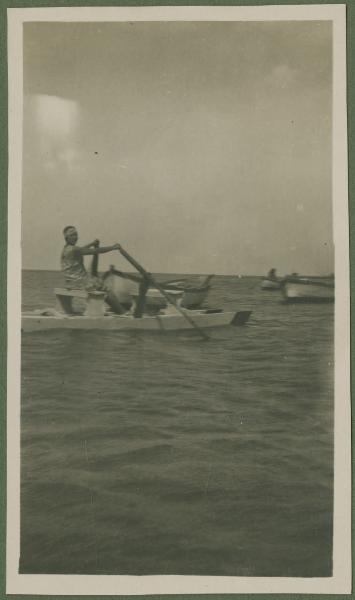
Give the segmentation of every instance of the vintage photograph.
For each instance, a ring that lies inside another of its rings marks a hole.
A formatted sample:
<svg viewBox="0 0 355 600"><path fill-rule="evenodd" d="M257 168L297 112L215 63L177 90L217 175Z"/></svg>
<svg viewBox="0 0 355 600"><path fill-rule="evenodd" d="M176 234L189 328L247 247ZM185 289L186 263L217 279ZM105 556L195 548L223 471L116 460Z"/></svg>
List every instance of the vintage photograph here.
<svg viewBox="0 0 355 600"><path fill-rule="evenodd" d="M343 397L337 395L335 385L337 354L334 309L348 299L339 283L349 261L334 237L336 217L347 227L347 213L334 196L334 24L332 18L210 19L137 19L135 12L130 19L30 18L22 23L20 67L23 79L20 162L21 324L19 382L19 506L18 575L185 576L224 578L288 578L331 581L334 575L335 406L348 409L347 378Z"/></svg>

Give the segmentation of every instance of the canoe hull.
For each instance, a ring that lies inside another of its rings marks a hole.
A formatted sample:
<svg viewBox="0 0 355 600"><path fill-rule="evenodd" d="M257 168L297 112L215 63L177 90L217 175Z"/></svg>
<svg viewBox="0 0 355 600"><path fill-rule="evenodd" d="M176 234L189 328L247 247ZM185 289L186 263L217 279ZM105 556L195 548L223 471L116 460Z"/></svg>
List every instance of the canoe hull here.
<svg viewBox="0 0 355 600"><path fill-rule="evenodd" d="M190 281L186 279L182 280L165 282L164 287L167 291L172 290L181 291L182 293L181 304L180 302L181 307L192 310L200 308L207 299L210 289L211 289L210 282L214 275L210 275L201 279L201 277L198 278L200 281L198 285L192 285Z"/></svg>
<svg viewBox="0 0 355 600"><path fill-rule="evenodd" d="M139 293L139 282L131 280L112 268L104 277L106 296L106 302L116 314L123 314L132 305L132 301L137 301ZM199 288L188 288L180 287L178 282L172 282L174 283L163 286L166 292L176 304L178 301L182 307L188 309L194 309L199 308L207 297L210 288L207 286ZM154 288L149 288L146 294L145 301L145 309L147 313L153 314L167 307L167 299L162 295L160 291Z"/></svg>
<svg viewBox="0 0 355 600"><path fill-rule="evenodd" d="M119 315L124 314L132 305L132 301L137 301L139 294L139 283L124 277L120 276L114 271L110 271L105 277L106 302L115 313ZM148 289L146 294L145 305L148 313L151 311L156 312L167 307L167 300L162 296L158 290L152 289ZM175 292L171 292L171 295L176 294ZM178 295L181 297L182 293Z"/></svg>
<svg viewBox="0 0 355 600"><path fill-rule="evenodd" d="M22 315L22 332L26 333L61 329L74 330L132 331L169 331L192 330L191 324L182 316L178 314L169 314L153 316L145 316L141 318L134 318L130 315L110 315L99 317L73 316L66 315L48 316L30 313ZM202 329L232 325L243 325L248 319L251 311L225 312L186 311L196 324Z"/></svg>
<svg viewBox="0 0 355 600"><path fill-rule="evenodd" d="M192 309L200 307L207 298L209 293L210 287L204 287L206 288L192 289L185 289L183 293L181 301L181 305L183 308Z"/></svg>
<svg viewBox="0 0 355 600"><path fill-rule="evenodd" d="M303 280L305 281L294 281L288 282L286 281L283 287L283 293L284 297L287 302L304 302L321 303L334 302L335 296L334 284L320 281Z"/></svg>

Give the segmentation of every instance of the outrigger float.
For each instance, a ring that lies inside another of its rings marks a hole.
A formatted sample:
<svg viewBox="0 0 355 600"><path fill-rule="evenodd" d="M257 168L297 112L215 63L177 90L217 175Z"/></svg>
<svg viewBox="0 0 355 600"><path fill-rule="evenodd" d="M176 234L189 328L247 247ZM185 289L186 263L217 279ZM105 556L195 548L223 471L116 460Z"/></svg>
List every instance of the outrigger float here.
<svg viewBox="0 0 355 600"><path fill-rule="evenodd" d="M70 315L54 311L41 311L22 314L22 329L23 333L59 329L104 330L108 331L129 330L136 331L140 330L149 331L170 331L191 330L192 326L187 317L191 318L197 328L201 329L233 325L244 325L250 317L250 311L227 312L217 309L185 310L184 316L169 311L153 316L145 315L140 318L136 318L132 315L116 315L109 313L98 316L94 316L87 313L80 315ZM91 308L92 296L88 303L89 311Z"/></svg>
<svg viewBox="0 0 355 600"><path fill-rule="evenodd" d="M144 289L142 295L142 288L135 299L134 308L122 313L122 306L120 302L113 307L115 296L111 294L110 303L106 291L89 291L81 289L56 288L54 291L57 301L56 309L39 310L22 313L22 332L26 333L59 329L76 330L133 331L180 331L194 329L203 339L209 339L205 329L214 327L244 325L251 315L251 311L247 310L232 312L225 312L221 309L208 308L188 309L181 306L181 294L176 290L167 291L138 263L121 247L120 252L137 270L141 276L141 285ZM147 297L151 300L159 296L165 299L165 308L161 309L158 304L152 312L153 302L147 302L148 314L144 310ZM86 307L83 314L74 313L72 303L75 298L85 302ZM107 302L110 307L108 311Z"/></svg>

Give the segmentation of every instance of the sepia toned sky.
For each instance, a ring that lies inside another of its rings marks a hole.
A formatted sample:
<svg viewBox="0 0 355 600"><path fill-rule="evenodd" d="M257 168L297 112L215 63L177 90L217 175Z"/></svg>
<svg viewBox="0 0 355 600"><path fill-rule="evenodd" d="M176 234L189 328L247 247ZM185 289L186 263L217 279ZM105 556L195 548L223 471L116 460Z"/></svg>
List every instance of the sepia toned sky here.
<svg viewBox="0 0 355 600"><path fill-rule="evenodd" d="M325 274L333 271L331 187L331 22L305 22L25 23L24 28L24 131L22 224L24 268L58 269L63 240L61 232L65 224L77 225L82 244L98 237L104 245L118 241L150 271L174 273L262 274L273 266L281 273ZM124 269L125 262L117 253L100 258L101 269L112 263Z"/></svg>

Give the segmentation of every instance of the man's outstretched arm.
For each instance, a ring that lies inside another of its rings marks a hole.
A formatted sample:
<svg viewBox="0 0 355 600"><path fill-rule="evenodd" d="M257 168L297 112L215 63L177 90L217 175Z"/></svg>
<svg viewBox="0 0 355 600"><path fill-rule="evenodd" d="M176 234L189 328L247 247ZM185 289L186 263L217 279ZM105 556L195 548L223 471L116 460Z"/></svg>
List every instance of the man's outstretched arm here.
<svg viewBox="0 0 355 600"><path fill-rule="evenodd" d="M83 246L79 248L79 249L82 255L93 255L102 254L110 252L110 251L119 250L120 246L118 243L111 246L101 247Z"/></svg>

